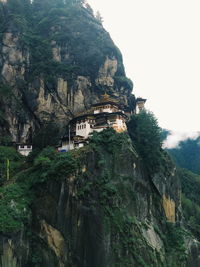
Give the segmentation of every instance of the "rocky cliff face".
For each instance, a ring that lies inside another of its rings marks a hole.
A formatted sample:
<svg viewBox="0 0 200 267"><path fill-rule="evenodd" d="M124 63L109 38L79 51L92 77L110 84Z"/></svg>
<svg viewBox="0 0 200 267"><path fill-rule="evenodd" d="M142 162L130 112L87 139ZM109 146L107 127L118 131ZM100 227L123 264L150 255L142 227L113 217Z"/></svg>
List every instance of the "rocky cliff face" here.
<svg viewBox="0 0 200 267"><path fill-rule="evenodd" d="M157 182L153 181L145 171L142 163L129 138L126 134L115 134L111 129L97 135L91 141L90 145L75 152L71 155L67 154L53 154L45 150L35 162L33 167L18 175L17 181L32 197L31 212L27 210L28 218L24 222L22 228L14 233L8 232L1 237L1 266L11 266L15 267L24 266L85 266L89 267L100 266L198 266L199 243L192 238L180 225L180 199L179 195L180 185L173 166L166 157L167 173L160 170L156 176Z"/></svg>
<svg viewBox="0 0 200 267"><path fill-rule="evenodd" d="M38 267L43 266L56 267L75 266L79 267L132 266L164 266L199 266L200 243L182 226L181 198L181 190L175 167L167 155L159 147L154 154L151 146L147 148L146 162L136 150L132 132L117 134L111 128L99 134L94 134L89 145L81 149L62 154L55 153L55 149L46 148L39 154L34 153L25 161L14 154L11 148L0 147L0 212L0 267ZM131 93L132 83L125 75L121 54L103 28L100 21L95 18L90 7L79 0L32 0L0 0L0 143L5 143L4 137L9 137L16 142L31 142L35 134L47 125L54 128L61 135L68 121L77 113L85 110L106 92L128 106L130 110L134 108L134 97ZM11 181L5 181L5 161L9 158L11 162ZM153 139L146 138L146 134L139 132L140 142L150 144ZM47 140L46 145L48 145L52 136L44 132L42 138ZM158 165L154 159L158 154L162 158ZM151 161L151 168L146 168L145 163Z"/></svg>
<svg viewBox="0 0 200 267"><path fill-rule="evenodd" d="M63 129L69 120L77 113L86 109L93 103L97 101L102 94L106 92L121 99L121 102L133 108L134 99L131 95L132 83L126 78L122 61L122 56L111 40L109 35L103 28L101 24L94 16L89 6L85 7L81 4L70 4L69 0L65 5L63 1L35 1L31 4L28 0L14 1L10 0L5 3L0 3L0 25L1 29L0 58L0 84L1 106L0 133L9 133L13 141L22 142L29 141L38 129L45 123L53 122L57 124L58 129Z"/></svg>

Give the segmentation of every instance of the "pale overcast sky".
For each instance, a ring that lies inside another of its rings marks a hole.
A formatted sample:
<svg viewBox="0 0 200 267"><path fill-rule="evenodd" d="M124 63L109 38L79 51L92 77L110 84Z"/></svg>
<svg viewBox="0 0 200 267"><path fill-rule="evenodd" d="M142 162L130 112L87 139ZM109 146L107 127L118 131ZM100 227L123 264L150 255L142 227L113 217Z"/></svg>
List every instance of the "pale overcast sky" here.
<svg viewBox="0 0 200 267"><path fill-rule="evenodd" d="M200 131L200 103L200 39L199 35L200 21L200 0L96 0L88 0L88 2L95 11L99 9L104 21L104 27L110 34L112 38L123 54L125 68L128 77L132 79L134 83L134 88L133 93L137 96L141 96L148 99L147 108L154 112L159 121L160 126L171 130L185 132Z"/></svg>

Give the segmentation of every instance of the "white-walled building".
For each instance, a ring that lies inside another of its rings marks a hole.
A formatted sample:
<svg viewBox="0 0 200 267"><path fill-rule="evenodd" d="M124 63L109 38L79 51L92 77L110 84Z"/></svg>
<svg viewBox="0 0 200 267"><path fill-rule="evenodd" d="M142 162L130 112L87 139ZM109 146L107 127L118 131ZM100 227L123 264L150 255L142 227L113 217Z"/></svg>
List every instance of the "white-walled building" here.
<svg viewBox="0 0 200 267"><path fill-rule="evenodd" d="M77 136L77 135L70 138L67 136L66 136L61 140L61 144L62 145L58 146L58 152L65 152L78 148L84 147L84 146L87 142L85 140L82 136Z"/></svg>
<svg viewBox="0 0 200 267"><path fill-rule="evenodd" d="M76 126L76 135L80 135L86 138L94 131L100 132L101 131L107 128L113 127L111 128L115 129L118 132L122 132L127 130L126 123L126 121L128 118L120 104L116 101L110 98L110 96L106 94L105 93L100 101L101 102L96 103L91 106L91 109L89 114L85 114L81 116L74 118L74 119Z"/></svg>
<svg viewBox="0 0 200 267"><path fill-rule="evenodd" d="M69 142L69 140L63 140L62 139L61 144L58 148L58 152L66 152L70 150L72 150L76 147L74 147L74 142L72 141Z"/></svg>
<svg viewBox="0 0 200 267"><path fill-rule="evenodd" d="M24 156L28 156L31 151L32 153L32 145L19 144L17 148L18 152L22 155Z"/></svg>
<svg viewBox="0 0 200 267"><path fill-rule="evenodd" d="M94 131L99 132L103 131L105 129L109 128L113 128L117 132L121 133L127 130L126 122L132 113L128 111L125 112L123 107L115 100L111 99L109 95L105 94L102 98L100 102L93 104L88 112L79 115L72 119L69 124L70 128L70 138L68 137L62 140L62 145L58 149L58 151L63 152L82 147L86 144L89 137ZM136 100L136 108L135 113L139 113L144 107L146 99L138 98Z"/></svg>
<svg viewBox="0 0 200 267"><path fill-rule="evenodd" d="M106 104L105 102L101 103L93 104L92 107L93 105L94 114L107 113L112 113L122 111L120 112L124 113L115 102L108 101Z"/></svg>
<svg viewBox="0 0 200 267"><path fill-rule="evenodd" d="M138 114L143 110L145 109L145 105L146 99L144 99L140 97L139 96L136 100L136 114Z"/></svg>
<svg viewBox="0 0 200 267"><path fill-rule="evenodd" d="M85 139L87 139L91 133L95 131L99 132L107 128L113 127L112 128L117 132L123 132L127 130L126 124L127 116L117 103L113 102L109 100L92 105L92 108L88 114L87 113L76 117L70 122L74 126L75 130L75 136L81 136Z"/></svg>
<svg viewBox="0 0 200 267"><path fill-rule="evenodd" d="M76 126L76 136L84 136L82 137L87 138L91 132L91 127L94 123L95 125L95 121L92 117L91 119L86 117L85 118L78 120L77 119Z"/></svg>

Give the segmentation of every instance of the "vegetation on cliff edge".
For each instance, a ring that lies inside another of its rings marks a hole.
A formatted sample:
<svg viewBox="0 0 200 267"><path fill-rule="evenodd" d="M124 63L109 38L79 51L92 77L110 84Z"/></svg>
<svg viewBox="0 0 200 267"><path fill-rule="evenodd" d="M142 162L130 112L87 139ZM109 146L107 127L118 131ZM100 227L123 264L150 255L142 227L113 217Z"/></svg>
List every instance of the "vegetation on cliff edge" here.
<svg viewBox="0 0 200 267"><path fill-rule="evenodd" d="M31 207L37 199L39 192L53 182L59 183L73 176L76 195L74 199L86 209L93 213L103 217L101 222L106 232L110 233L112 242L111 247L111 255L115 262L115 266L132 266L137 265L145 267L148 266L155 266L161 262L160 254L152 249L148 244L143 235L142 229L148 229L148 224L139 220L137 216L137 209L136 204L137 194L135 187L132 162L137 159L138 156L127 133L118 134L112 128L99 133L94 133L89 145L81 149L72 151L67 153L57 153L54 148L47 147L35 156L31 154L24 165L23 171L19 171L13 178L8 185L6 184L2 187L1 194L3 200L0 207L3 211L0 215L0 232L17 232L24 227L30 229L31 213ZM179 228L174 230L173 226L165 229L170 233L170 240L163 238L166 245L166 253L168 253L167 248L170 248L170 253L177 253L177 260L185 261L184 247L182 247L182 234L179 233ZM131 166L121 174L120 169L122 165L129 158ZM91 163L92 169L84 170L85 163L91 156L93 160ZM174 235L176 235L180 238L180 242L171 244ZM145 195L146 189L141 183L141 187ZM93 233L94 240L97 233ZM105 235L100 237L104 239ZM9 224L5 223L9 220ZM145 255L141 252L145 251Z"/></svg>

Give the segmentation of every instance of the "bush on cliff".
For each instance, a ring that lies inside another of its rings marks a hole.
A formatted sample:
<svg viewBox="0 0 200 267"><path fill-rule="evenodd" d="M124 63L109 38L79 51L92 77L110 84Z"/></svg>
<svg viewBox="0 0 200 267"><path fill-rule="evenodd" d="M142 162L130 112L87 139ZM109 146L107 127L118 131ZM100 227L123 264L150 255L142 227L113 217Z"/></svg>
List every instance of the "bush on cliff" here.
<svg viewBox="0 0 200 267"><path fill-rule="evenodd" d="M23 157L12 147L0 146L0 180L3 181L5 180L7 176L7 171L9 167L9 175L12 179L12 177L17 171L19 171L21 166L23 162ZM9 166L7 166L8 162L9 159Z"/></svg>
<svg viewBox="0 0 200 267"><path fill-rule="evenodd" d="M129 134L137 151L143 160L144 163L149 173L152 174L158 171L161 165L161 162L164 155L163 156L161 145L162 145L161 138L161 129L158 125L158 124L157 120L153 114L153 113L147 111L143 111L135 116L134 114L128 124L128 128Z"/></svg>

